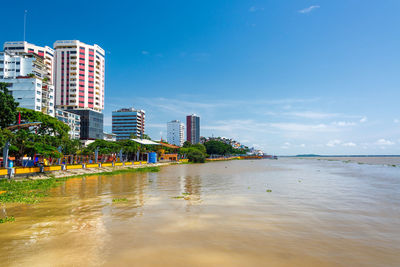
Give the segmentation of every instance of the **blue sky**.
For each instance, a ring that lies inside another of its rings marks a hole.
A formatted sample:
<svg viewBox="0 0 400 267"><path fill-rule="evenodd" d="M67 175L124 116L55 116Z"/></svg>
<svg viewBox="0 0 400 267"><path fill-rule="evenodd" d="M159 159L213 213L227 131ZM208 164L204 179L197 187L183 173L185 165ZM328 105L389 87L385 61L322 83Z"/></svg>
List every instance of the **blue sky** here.
<svg viewBox="0 0 400 267"><path fill-rule="evenodd" d="M316 153L321 154L400 154L400 26L400 0L375 1L335 0L308 1L302 0L247 1L243 0L155 1L35 1L19 1L18 5L9 0L2 4L2 31L0 42L23 39L23 12L28 9L27 41L39 45L52 45L55 40L77 39L90 44L96 43L106 50L106 62L105 129L110 131L111 111L123 107L133 106L147 111L147 131L153 139L166 138L166 122L175 119L184 121L186 114L195 113L201 115L201 134L205 136L220 136L231 137L274 154Z"/></svg>

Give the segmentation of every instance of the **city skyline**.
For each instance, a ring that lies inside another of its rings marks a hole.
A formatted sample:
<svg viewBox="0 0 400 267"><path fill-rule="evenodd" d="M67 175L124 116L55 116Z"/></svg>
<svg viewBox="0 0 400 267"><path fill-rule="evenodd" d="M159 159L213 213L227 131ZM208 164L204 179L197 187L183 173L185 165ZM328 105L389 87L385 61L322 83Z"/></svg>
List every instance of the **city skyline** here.
<svg viewBox="0 0 400 267"><path fill-rule="evenodd" d="M208 0L199 6L189 3L182 6L177 2L159 3L160 10L154 10L149 3L131 2L115 6L99 5L98 13L91 14L79 21L70 21L67 27L59 17L60 13L48 13L52 23L46 26L47 32L43 34L44 21L40 18L43 12L53 10L55 4L48 3L39 7L24 1L18 7L6 2L5 27L7 31L1 37L1 42L23 40L23 11L28 9L26 41L41 46L50 45L56 40L80 40L86 43L96 43L105 49L106 56L105 131L111 132L111 111L122 106L136 106L147 111L147 133L155 139L166 134L165 122L174 119L184 120L186 114L197 113L202 119L202 136L225 136L274 154L400 154L400 118L397 105L399 80L397 72L399 68L398 29L394 28L400 21L395 12L400 6L397 1L388 1L385 6L376 5L377 1L368 1L359 6L356 2L338 1L334 3L298 1L278 3L256 1L246 2L214 3ZM71 16L79 16L79 12L90 9L90 3L83 3L80 11L68 6L63 12Z"/></svg>

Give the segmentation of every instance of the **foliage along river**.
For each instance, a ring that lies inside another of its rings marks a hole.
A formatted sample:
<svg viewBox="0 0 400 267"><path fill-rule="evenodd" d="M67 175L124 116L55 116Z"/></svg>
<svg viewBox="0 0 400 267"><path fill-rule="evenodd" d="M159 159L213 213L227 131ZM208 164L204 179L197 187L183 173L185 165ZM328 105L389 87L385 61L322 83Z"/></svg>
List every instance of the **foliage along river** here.
<svg viewBox="0 0 400 267"><path fill-rule="evenodd" d="M39 204L7 204L6 213L16 217L15 222L0 224L0 266L225 266L400 266L400 168L381 165L363 165L338 161L326 161L282 158L277 161L269 160L218 162L203 164L164 166L159 173L137 173L67 180L62 186L52 189L49 197L44 198ZM112 202L117 198L127 201Z"/></svg>

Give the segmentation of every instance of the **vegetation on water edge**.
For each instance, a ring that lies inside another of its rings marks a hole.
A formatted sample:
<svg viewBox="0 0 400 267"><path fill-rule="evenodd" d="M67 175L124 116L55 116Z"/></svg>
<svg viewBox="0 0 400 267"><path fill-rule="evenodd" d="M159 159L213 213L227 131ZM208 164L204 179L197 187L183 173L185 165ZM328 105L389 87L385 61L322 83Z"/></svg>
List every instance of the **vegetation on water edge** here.
<svg viewBox="0 0 400 267"><path fill-rule="evenodd" d="M108 172L92 173L85 174L59 178L52 177L47 179L33 180L24 180L20 181L12 180L0 180L0 203L26 203L30 204L39 202L39 199L48 195L48 190L52 188L56 187L62 182L68 179L73 178L81 178L90 176L109 175L114 175L126 173L137 172L156 172L161 171L159 167L150 166L152 167L134 168L127 168Z"/></svg>
<svg viewBox="0 0 400 267"><path fill-rule="evenodd" d="M192 194L190 193L185 192L183 193L181 194L183 195L171 197L174 199L189 199L189 196Z"/></svg>
<svg viewBox="0 0 400 267"><path fill-rule="evenodd" d="M111 202L116 203L122 202L126 202L129 200L126 198L116 198L111 200L113 201Z"/></svg>
<svg viewBox="0 0 400 267"><path fill-rule="evenodd" d="M0 218L0 224L2 224L8 222L14 222L15 220L14 216L9 216L11 217Z"/></svg>

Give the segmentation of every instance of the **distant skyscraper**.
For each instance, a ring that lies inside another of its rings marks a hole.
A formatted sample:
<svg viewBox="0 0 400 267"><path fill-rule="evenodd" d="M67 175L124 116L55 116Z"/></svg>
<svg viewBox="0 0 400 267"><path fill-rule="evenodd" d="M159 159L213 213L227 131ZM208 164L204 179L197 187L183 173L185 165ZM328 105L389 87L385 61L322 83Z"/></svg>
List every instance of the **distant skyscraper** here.
<svg viewBox="0 0 400 267"><path fill-rule="evenodd" d="M189 115L186 117L187 137L187 141L188 141L193 144L196 144L200 142L200 117L199 117L195 114L191 114L193 115Z"/></svg>
<svg viewBox="0 0 400 267"><path fill-rule="evenodd" d="M130 138L132 134L138 138L142 138L145 131L145 110L137 110L133 108L125 108L112 112L112 133L117 134L117 140L131 139Z"/></svg>
<svg viewBox="0 0 400 267"><path fill-rule="evenodd" d="M89 109L98 112L102 112L104 108L104 90L105 68L105 56L104 51L99 45L88 45L77 40L64 40L54 42L55 58L55 79L56 101L57 107L64 109Z"/></svg>
<svg viewBox="0 0 400 267"><path fill-rule="evenodd" d="M177 120L173 120L173 121L167 123L167 141L169 144L173 144L177 146L182 146L184 141L184 124Z"/></svg>

